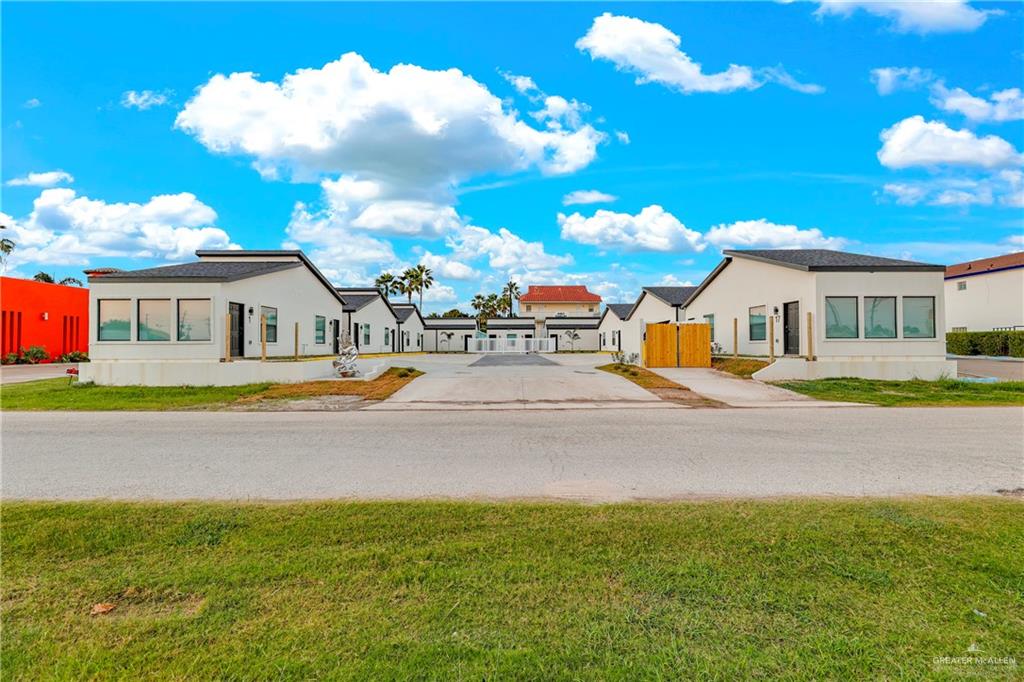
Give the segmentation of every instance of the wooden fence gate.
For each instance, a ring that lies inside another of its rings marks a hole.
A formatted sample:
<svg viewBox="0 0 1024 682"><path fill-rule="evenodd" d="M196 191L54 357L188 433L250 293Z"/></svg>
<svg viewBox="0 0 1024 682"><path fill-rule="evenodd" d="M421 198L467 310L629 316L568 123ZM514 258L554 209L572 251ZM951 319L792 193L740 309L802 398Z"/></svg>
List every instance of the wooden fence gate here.
<svg viewBox="0 0 1024 682"><path fill-rule="evenodd" d="M709 323L664 323L662 324L647 324L643 350L643 364L647 367L711 367L711 350L710 327Z"/></svg>

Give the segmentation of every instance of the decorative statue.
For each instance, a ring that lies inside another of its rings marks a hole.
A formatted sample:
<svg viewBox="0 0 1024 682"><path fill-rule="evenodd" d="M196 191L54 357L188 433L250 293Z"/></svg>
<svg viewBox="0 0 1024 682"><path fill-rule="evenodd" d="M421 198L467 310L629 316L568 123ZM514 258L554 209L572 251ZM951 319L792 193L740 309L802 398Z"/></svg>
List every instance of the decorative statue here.
<svg viewBox="0 0 1024 682"><path fill-rule="evenodd" d="M352 340L350 333L346 330L343 334L340 344L340 354L338 358L334 360L332 364L336 373L340 377L353 377L359 374L356 363L359 353L358 349Z"/></svg>

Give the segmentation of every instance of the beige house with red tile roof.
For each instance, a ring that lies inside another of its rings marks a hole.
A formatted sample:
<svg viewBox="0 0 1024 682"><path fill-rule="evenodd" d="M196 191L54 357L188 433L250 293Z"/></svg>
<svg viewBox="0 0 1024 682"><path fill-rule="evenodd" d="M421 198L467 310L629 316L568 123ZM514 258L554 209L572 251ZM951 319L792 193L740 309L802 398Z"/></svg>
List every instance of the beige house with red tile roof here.
<svg viewBox="0 0 1024 682"><path fill-rule="evenodd" d="M586 286L545 286L529 285L527 293L520 296L520 316L533 317L539 321L551 317L600 317L602 298L598 295L588 291Z"/></svg>
<svg viewBox="0 0 1024 682"><path fill-rule="evenodd" d="M1024 329L1024 251L947 266L945 274L945 317L948 331L988 331L1004 329Z"/></svg>

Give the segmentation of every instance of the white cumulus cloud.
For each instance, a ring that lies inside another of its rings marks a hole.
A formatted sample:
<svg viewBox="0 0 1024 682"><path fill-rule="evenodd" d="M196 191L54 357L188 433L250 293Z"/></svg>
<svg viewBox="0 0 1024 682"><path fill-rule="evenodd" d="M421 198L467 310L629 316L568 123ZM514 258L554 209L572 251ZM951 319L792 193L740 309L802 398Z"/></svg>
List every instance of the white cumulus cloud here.
<svg viewBox="0 0 1024 682"><path fill-rule="evenodd" d="M962 88L947 88L944 83L940 82L933 87L931 101L938 108L947 112L956 112L975 122L1004 122L1024 119L1024 97L1020 88L1010 88L994 92L986 99L973 95Z"/></svg>
<svg viewBox="0 0 1024 682"><path fill-rule="evenodd" d="M703 92L718 93L755 89L767 82L775 82L801 92L816 93L824 91L820 86L798 82L780 66L756 70L749 66L730 64L723 72L705 73L701 64L680 49L681 38L663 25L633 17L605 13L595 18L587 33L576 42L576 47L593 58L611 61L619 70L636 74L636 83L641 84L655 82L685 93Z"/></svg>
<svg viewBox="0 0 1024 682"><path fill-rule="evenodd" d="M859 10L887 19L891 30L902 33L934 33L971 32L982 26L990 14L998 13L998 10L980 10L961 0L822 0L816 12L816 16L835 15L847 17Z"/></svg>
<svg viewBox="0 0 1024 682"><path fill-rule="evenodd" d="M500 228L496 233L479 226L465 226L448 238L448 244L452 251L453 257L462 261L470 261L481 256L485 257L489 268L506 272L539 271L551 270L571 264L575 261L570 254L560 255L547 253L543 243L538 241L530 242L505 228Z"/></svg>
<svg viewBox="0 0 1024 682"><path fill-rule="evenodd" d="M579 205L599 203L608 203L616 201L618 197L607 193L596 190L576 190L565 195L562 200L562 204L566 206L573 205Z"/></svg>
<svg viewBox="0 0 1024 682"><path fill-rule="evenodd" d="M460 280L467 280L478 279L480 276L480 272L467 264L449 257L433 254L427 250L418 261L435 272L437 276L447 279Z"/></svg>
<svg viewBox="0 0 1024 682"><path fill-rule="evenodd" d="M13 186L52 187L59 184L74 183L74 177L70 174L61 170L38 172L30 172L26 175L18 178L14 178L6 182L6 185Z"/></svg>
<svg viewBox="0 0 1024 682"><path fill-rule="evenodd" d="M1006 139L993 135L979 136L969 130L955 130L938 121L926 121L920 114L905 119L882 131L879 136L883 144L877 155L882 165L891 168L905 168L915 166L934 166L945 165L982 167L991 169L1019 164L1022 160L1021 154Z"/></svg>
<svg viewBox="0 0 1024 682"><path fill-rule="evenodd" d="M86 265L92 258L109 257L142 258L173 261L187 259L199 248L233 248L227 233L213 225L217 217L215 211L190 193L156 196L143 203L111 203L78 195L71 188L44 189L34 201L32 213L19 221L5 215L16 248L11 261L51 265Z"/></svg>
<svg viewBox="0 0 1024 682"><path fill-rule="evenodd" d="M133 90L129 90L122 93L121 104L124 108L132 108L140 110L144 110L165 105L169 103L172 93L169 91L161 91L145 90L139 91Z"/></svg>
<svg viewBox="0 0 1024 682"><path fill-rule="evenodd" d="M650 205L635 215L599 209L591 218L578 213L567 215L559 213L557 219L563 239L583 244L605 247L613 247L631 251L700 251L704 249L699 233L689 229L673 215L657 205Z"/></svg>
<svg viewBox="0 0 1024 682"><path fill-rule="evenodd" d="M841 249L848 243L845 239L837 237L826 237L819 228L802 229L792 224L777 224L763 219L747 220L714 226L703 236L706 241L720 248L768 248L779 249L812 248Z"/></svg>
<svg viewBox="0 0 1024 682"><path fill-rule="evenodd" d="M934 75L930 70L917 67L882 67L871 70L871 78L876 87L878 94L885 96L900 90L912 90L934 81Z"/></svg>

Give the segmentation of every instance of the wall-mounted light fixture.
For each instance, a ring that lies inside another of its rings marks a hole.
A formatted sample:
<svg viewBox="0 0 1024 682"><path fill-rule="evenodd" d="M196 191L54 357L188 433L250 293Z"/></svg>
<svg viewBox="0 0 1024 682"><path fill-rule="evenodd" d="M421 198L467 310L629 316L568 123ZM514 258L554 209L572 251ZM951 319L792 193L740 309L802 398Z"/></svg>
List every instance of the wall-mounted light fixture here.
<svg viewBox="0 0 1024 682"><path fill-rule="evenodd" d="M773 309L773 314L776 316L780 315L779 314L779 310L778 306L775 306Z"/></svg>
<svg viewBox="0 0 1024 682"><path fill-rule="evenodd" d="M249 306L248 311L248 313L250 316L254 314L254 308L251 306Z"/></svg>
<svg viewBox="0 0 1024 682"><path fill-rule="evenodd" d="M45 321L48 320L48 312L45 312L41 313L41 319Z"/></svg>

